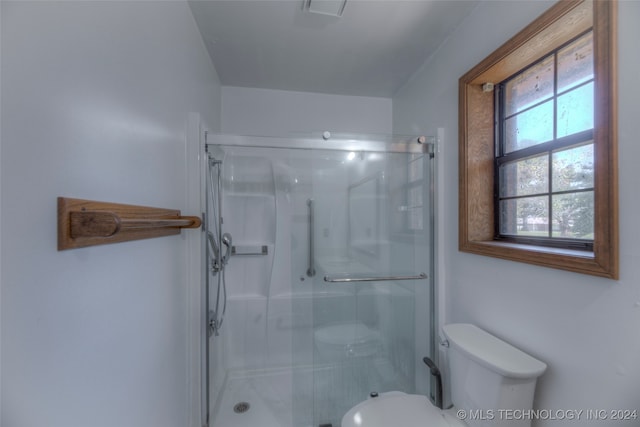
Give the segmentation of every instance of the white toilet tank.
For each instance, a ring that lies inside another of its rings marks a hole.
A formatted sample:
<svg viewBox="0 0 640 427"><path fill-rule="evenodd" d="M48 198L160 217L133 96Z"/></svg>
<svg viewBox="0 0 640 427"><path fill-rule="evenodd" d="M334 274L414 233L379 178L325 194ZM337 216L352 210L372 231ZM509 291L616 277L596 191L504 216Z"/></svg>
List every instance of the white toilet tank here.
<svg viewBox="0 0 640 427"><path fill-rule="evenodd" d="M474 427L492 427L496 426L527 427L531 424L530 416L526 418L521 411L531 410L537 378L546 371L546 364L534 358L472 324L450 324L443 327L443 331L450 344L448 351L449 369L451 376L451 399L456 408L467 411L467 425Z"/></svg>

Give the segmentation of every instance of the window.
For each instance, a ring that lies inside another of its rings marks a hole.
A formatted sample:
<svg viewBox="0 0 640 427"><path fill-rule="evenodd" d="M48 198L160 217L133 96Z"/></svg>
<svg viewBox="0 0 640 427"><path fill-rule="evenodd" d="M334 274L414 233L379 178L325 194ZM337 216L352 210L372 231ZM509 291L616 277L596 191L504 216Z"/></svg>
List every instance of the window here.
<svg viewBox="0 0 640 427"><path fill-rule="evenodd" d="M593 124L594 111L593 32L589 31L496 86L495 97L497 124L496 134L495 179L496 239L547 246L588 250L593 251L594 219L594 169Z"/></svg>
<svg viewBox="0 0 640 427"><path fill-rule="evenodd" d="M459 84L459 201L459 247L462 251L612 278L618 278L617 179L615 36L616 1L567 0L559 2L461 78Z"/></svg>

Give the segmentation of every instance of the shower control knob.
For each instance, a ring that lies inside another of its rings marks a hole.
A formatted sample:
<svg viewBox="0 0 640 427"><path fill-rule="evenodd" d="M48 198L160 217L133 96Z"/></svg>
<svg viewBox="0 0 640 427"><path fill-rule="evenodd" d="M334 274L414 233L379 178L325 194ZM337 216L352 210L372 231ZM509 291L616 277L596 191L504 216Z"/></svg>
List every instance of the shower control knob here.
<svg viewBox="0 0 640 427"><path fill-rule="evenodd" d="M322 135L323 139L325 140L329 140L331 137L331 133L328 131L324 131Z"/></svg>

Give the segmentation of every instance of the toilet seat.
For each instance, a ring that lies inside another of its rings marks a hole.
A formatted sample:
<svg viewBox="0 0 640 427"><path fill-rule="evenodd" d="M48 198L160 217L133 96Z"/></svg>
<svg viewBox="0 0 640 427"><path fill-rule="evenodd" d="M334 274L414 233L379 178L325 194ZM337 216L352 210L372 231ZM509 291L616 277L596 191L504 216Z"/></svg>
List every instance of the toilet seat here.
<svg viewBox="0 0 640 427"><path fill-rule="evenodd" d="M358 404L348 411L344 416L341 423L341 427L395 427L399 426L406 427L462 427L467 425L451 415L446 411L441 410L433 405L426 396L396 392L383 393L378 397L369 399Z"/></svg>

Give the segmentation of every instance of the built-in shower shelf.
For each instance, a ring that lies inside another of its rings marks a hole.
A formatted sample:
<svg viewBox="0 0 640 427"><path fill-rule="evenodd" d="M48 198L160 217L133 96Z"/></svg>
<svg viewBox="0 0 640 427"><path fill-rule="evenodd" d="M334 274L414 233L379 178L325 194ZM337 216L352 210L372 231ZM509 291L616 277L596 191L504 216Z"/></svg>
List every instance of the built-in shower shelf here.
<svg viewBox="0 0 640 427"><path fill-rule="evenodd" d="M264 255L268 255L268 245L256 245L252 246L248 245L240 246L241 245L236 246L232 246L231 254L234 256L247 256Z"/></svg>
<svg viewBox="0 0 640 427"><path fill-rule="evenodd" d="M58 250L62 250L83 247L179 234L182 228L199 228L202 220L197 216L182 216L179 210L85 200L59 197L57 209L58 221Z"/></svg>

